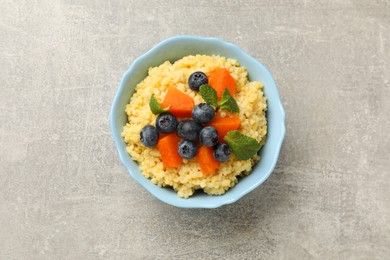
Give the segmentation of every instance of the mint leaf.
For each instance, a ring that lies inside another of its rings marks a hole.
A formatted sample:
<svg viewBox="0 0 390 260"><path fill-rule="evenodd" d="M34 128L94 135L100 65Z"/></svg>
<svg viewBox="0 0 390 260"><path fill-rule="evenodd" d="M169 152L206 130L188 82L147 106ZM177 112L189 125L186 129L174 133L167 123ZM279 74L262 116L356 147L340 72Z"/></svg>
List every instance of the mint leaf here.
<svg viewBox="0 0 390 260"><path fill-rule="evenodd" d="M239 112L239 108L235 100L231 95L228 89L229 88L225 88L220 101L220 108L231 112Z"/></svg>
<svg viewBox="0 0 390 260"><path fill-rule="evenodd" d="M234 131L230 131L225 135L224 140L227 143L238 160L247 160L251 158L258 152L261 147L260 143L256 141L256 139L250 137L243 134L236 130L232 130Z"/></svg>
<svg viewBox="0 0 390 260"><path fill-rule="evenodd" d="M162 108L160 104L157 101L154 96L154 94L152 94L152 95L149 102L149 106L153 114L159 114L165 112L167 112L169 110L170 106L166 107L167 108Z"/></svg>
<svg viewBox="0 0 390 260"><path fill-rule="evenodd" d="M216 108L218 107L217 94L214 88L207 84L205 84L200 86L199 91L200 94L207 104L214 106Z"/></svg>

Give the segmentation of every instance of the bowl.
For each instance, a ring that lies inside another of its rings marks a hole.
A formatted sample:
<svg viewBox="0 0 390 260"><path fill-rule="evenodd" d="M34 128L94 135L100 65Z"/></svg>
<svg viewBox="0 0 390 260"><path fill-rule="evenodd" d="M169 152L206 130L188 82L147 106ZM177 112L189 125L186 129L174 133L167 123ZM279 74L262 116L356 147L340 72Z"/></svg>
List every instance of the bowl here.
<svg viewBox="0 0 390 260"><path fill-rule="evenodd" d="M191 36L176 36L163 41L136 59L125 73L122 78L111 108L110 120L113 137L121 160L132 177L148 191L158 199L173 206L188 208L214 208L235 202L263 183L271 174L276 164L285 134L285 113L274 81L269 71L258 61L235 45L216 38L207 38ZM213 196L202 193L196 193L188 199L180 198L173 189L159 187L153 184L150 180L143 176L136 162L132 160L126 149L126 144L121 135L124 126L127 122L127 116L125 112L125 107L134 91L136 85L147 76L148 68L157 66L168 60L173 62L185 56L194 54L219 55L238 60L240 64L247 69L250 81L260 81L264 86L264 93L267 98L268 109L267 118L268 129L266 142L260 151L261 160L253 168L251 174L240 179L238 183L224 194L219 196Z"/></svg>

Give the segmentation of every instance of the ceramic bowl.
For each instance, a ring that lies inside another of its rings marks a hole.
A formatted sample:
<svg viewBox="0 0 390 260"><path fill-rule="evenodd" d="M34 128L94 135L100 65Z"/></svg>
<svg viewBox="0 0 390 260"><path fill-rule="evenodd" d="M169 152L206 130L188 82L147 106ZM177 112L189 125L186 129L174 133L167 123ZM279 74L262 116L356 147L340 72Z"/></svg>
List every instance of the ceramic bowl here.
<svg viewBox="0 0 390 260"><path fill-rule="evenodd" d="M285 134L285 113L274 81L269 71L258 61L235 45L216 38L208 38L189 36L177 36L163 41L135 60L123 76L113 102L110 117L112 133L121 160L132 177L148 191L158 199L174 206L186 208L214 208L235 202L263 183L271 174L276 164ZM254 166L250 174L240 179L238 183L224 194L219 196L211 196L204 193L195 193L192 197L185 199L178 197L175 191L170 188L162 188L155 185L148 179L143 176L136 162L132 160L126 150L126 144L121 135L123 128L127 121L127 117L125 113L125 107L134 91L136 85L147 76L148 68L157 66L168 60L173 62L185 56L197 54L219 55L238 60L240 64L247 69L250 81L260 81L264 86L264 93L267 98L268 109L267 114L268 129L266 142L260 151L261 161Z"/></svg>

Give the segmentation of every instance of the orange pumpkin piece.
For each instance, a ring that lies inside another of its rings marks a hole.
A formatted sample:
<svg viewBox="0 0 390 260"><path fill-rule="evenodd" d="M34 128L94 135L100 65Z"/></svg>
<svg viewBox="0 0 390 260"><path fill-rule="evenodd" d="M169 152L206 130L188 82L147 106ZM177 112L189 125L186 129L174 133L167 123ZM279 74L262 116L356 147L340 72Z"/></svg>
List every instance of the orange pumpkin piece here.
<svg viewBox="0 0 390 260"><path fill-rule="evenodd" d="M217 98L220 99L226 87L229 91L232 96L236 95L235 94L235 89L236 83L234 78L230 75L229 71L225 68L218 68L211 73L208 80L209 80L209 85L210 85L216 90L217 94Z"/></svg>
<svg viewBox="0 0 390 260"><path fill-rule="evenodd" d="M170 106L169 112L173 114L177 117L191 117L192 113L192 109L195 107L194 101L192 97L184 93L175 87L170 87L161 105L164 108Z"/></svg>
<svg viewBox="0 0 390 260"><path fill-rule="evenodd" d="M213 153L213 149L214 148L210 147L201 146L198 151L197 156L196 154L196 159L199 165L201 170L204 175L208 175L214 173L218 166L219 166L219 162L214 158Z"/></svg>
<svg viewBox="0 0 390 260"><path fill-rule="evenodd" d="M168 168L176 168L181 166L183 160L180 156L178 152L178 149L179 139L175 132L170 134L169 134L159 140L157 144L157 147L161 155L162 161L164 166Z"/></svg>
<svg viewBox="0 0 390 260"><path fill-rule="evenodd" d="M219 141L223 141L224 136L230 131L238 129L241 122L241 120L237 117L223 117L217 116L207 125L209 126L213 126L217 130L219 138Z"/></svg>

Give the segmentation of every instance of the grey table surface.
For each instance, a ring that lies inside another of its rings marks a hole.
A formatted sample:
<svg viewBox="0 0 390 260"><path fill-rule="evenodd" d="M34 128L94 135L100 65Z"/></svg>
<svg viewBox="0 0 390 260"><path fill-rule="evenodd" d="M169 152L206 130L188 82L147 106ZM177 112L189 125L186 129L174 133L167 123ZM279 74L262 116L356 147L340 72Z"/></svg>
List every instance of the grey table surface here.
<svg viewBox="0 0 390 260"><path fill-rule="evenodd" d="M0 0L0 75L1 83L0 106L0 259L324 259L389 259L390 247L390 0L273 1L205 1L8 1ZM286 110L287 133L276 169L264 184L234 204L211 210L174 208L155 199L129 176L119 160L109 128L109 109L121 77L134 59L162 40L172 36L181 34L219 37L238 45L266 65L273 74Z"/></svg>

